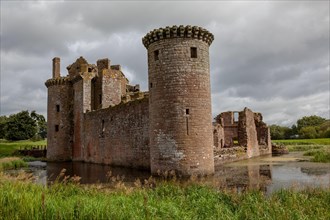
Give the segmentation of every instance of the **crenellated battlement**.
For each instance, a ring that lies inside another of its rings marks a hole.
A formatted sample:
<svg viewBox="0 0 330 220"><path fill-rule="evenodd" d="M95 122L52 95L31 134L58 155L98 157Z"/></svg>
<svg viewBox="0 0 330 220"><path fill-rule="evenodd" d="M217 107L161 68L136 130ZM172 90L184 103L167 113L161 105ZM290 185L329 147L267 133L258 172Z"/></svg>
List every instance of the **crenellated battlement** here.
<svg viewBox="0 0 330 220"><path fill-rule="evenodd" d="M191 38L200 40L204 41L210 45L213 41L214 39L214 35L207 30L203 28L196 26L192 26L188 25L186 26L182 25L178 26L174 25L174 26L170 27L155 29L147 34L146 36L142 38L142 41L145 47L148 49L149 45L154 42L167 38Z"/></svg>
<svg viewBox="0 0 330 220"><path fill-rule="evenodd" d="M48 79L45 83L45 84L47 88L54 85L66 85L64 84L70 85L71 83L71 81L69 77L58 77L60 78L56 78Z"/></svg>

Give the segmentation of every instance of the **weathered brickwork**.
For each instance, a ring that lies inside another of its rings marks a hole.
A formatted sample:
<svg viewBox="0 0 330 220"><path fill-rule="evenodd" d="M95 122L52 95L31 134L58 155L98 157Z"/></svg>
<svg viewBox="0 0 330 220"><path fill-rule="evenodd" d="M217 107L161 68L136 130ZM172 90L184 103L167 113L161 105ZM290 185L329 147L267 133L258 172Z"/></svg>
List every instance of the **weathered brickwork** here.
<svg viewBox="0 0 330 220"><path fill-rule="evenodd" d="M213 124L214 136L214 143L216 155L216 158L224 160L224 155L228 155L231 161L239 159L243 159L271 153L271 145L270 134L268 126L262 121L262 117L261 113L253 113L250 109L246 108L240 112L225 112L218 115L215 119L216 122ZM221 140L224 140L224 144L222 149L218 147Z"/></svg>
<svg viewBox="0 0 330 220"><path fill-rule="evenodd" d="M153 42L144 41L148 51L149 88L150 102L149 112L150 116L150 142L151 172L155 173L166 170L175 170L184 175L199 174L210 174L214 172L213 153L212 124L210 86L209 59L209 45L212 41L206 41L187 36L187 26L182 35L174 32L173 26L170 30L170 36L166 38L166 35L162 37L160 29L152 31L151 36L159 34L159 39L153 38Z"/></svg>
<svg viewBox="0 0 330 220"><path fill-rule="evenodd" d="M84 161L122 166L127 166L131 167L149 169L150 165L149 138L149 113L148 98L144 98L142 99L133 101L110 108L103 109L95 112L90 112L85 115L85 136Z"/></svg>
<svg viewBox="0 0 330 220"><path fill-rule="evenodd" d="M235 114L239 113L237 112L223 112L215 118L215 119L217 123L222 125L223 129L223 146L225 147L232 146L236 144L237 146L238 138L238 120L235 121L234 113Z"/></svg>
<svg viewBox="0 0 330 220"><path fill-rule="evenodd" d="M70 81L68 77L62 77L58 76L55 78L51 79L46 82L48 89L47 128L48 135L47 140L48 144L47 155L48 160L68 160L72 159L72 147L73 123L72 119L73 115L72 106L73 105L72 100L72 86Z"/></svg>
<svg viewBox="0 0 330 220"><path fill-rule="evenodd" d="M61 77L60 70L60 57L53 58L53 77L45 82L48 89L48 142L47 159L52 160L74 160L146 169L150 170L152 174L172 170L182 175L202 175L213 174L215 159L222 162L251 157L271 153L271 148L269 128L262 120L262 115L245 108L243 112L227 112L220 114L212 124L210 82L209 55L209 48L214 38L212 34L203 28L192 26L174 26L152 30L141 40L147 49L149 92L140 92L139 85L131 85L123 73L120 65L111 65L111 61L107 58L97 60L96 64L90 64L82 57L78 58L75 62L67 67L68 73L67 77Z"/></svg>

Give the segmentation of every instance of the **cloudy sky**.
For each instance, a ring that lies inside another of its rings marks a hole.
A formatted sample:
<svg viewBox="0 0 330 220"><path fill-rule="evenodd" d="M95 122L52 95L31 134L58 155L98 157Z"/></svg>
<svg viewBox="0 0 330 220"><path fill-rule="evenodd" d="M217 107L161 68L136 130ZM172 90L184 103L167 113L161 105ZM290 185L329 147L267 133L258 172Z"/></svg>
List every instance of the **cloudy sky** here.
<svg viewBox="0 0 330 220"><path fill-rule="evenodd" d="M112 64L120 64L124 72L132 84L140 84L143 90L147 90L147 60L146 51L140 39L147 33L156 28L174 25L187 24L201 26L213 33L215 38L210 48L213 115L230 110L241 110L246 106L255 111L262 112L267 123L291 126L300 117L314 114L330 119L329 106L329 79L329 1L296 1L186 1L167 1L159 2L151 1L127 2L93 1L92 3L85 1L1 1L1 100L0 115L8 115L24 110L33 110L46 115L47 92L44 82L52 76L51 61L54 56L61 57L61 74L66 75L66 67L80 56L84 56L90 63L96 63L97 59L108 57Z"/></svg>

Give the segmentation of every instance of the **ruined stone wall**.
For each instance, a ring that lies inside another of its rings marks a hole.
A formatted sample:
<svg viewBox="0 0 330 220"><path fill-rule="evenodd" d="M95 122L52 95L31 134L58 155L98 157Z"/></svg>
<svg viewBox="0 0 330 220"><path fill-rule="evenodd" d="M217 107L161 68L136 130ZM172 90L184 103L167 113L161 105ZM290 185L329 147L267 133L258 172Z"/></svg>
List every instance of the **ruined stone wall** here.
<svg viewBox="0 0 330 220"><path fill-rule="evenodd" d="M125 96L126 94L126 84L127 86L129 82L125 76L122 72L121 70L121 66L119 65L111 65L111 67L110 67L112 71L115 71L119 73L117 75L121 77L119 78L121 82L121 96Z"/></svg>
<svg viewBox="0 0 330 220"><path fill-rule="evenodd" d="M246 108L243 111L239 112L230 111L221 113L215 118L216 122L214 124L214 132L215 158L217 165L225 162L243 159L271 153L271 142L269 129L267 125L262 121L263 119L261 113L253 113L250 109ZM216 147L220 145L219 144L219 140L220 136L217 134L221 132L221 127L222 127L224 139L225 140L223 149ZM234 145L233 140L239 140ZM238 114L235 117L234 114Z"/></svg>
<svg viewBox="0 0 330 220"><path fill-rule="evenodd" d="M214 123L213 128L213 138L214 146L214 150L217 151L224 147L224 137L225 139L224 133L224 129L222 125L217 123Z"/></svg>
<svg viewBox="0 0 330 220"><path fill-rule="evenodd" d="M209 46L213 39L213 35L203 29L195 28L192 33L191 27L175 27L155 30L144 37L143 42L148 51L149 90L150 102L150 140L151 162L151 172L155 174L159 171L171 170L175 170L183 175L200 174L210 174L214 172L213 145L210 86L209 63Z"/></svg>
<svg viewBox="0 0 330 220"><path fill-rule="evenodd" d="M250 109L246 108L241 112L239 114L239 135L238 133L239 140L239 144L246 147L247 151L247 154L249 158L253 157L258 156L260 155L259 148L257 132L255 121L254 114Z"/></svg>
<svg viewBox="0 0 330 220"><path fill-rule="evenodd" d="M224 147L230 147L236 144L236 145L239 143L235 143L233 142L238 141L238 122L234 120L234 112L230 111L229 112L225 112L221 113L217 118L216 116L216 120L218 123L222 123L224 132ZM219 121L222 120L221 122Z"/></svg>
<svg viewBox="0 0 330 220"><path fill-rule="evenodd" d="M91 112L85 114L84 135L85 140L84 157L84 161L96 163L100 163L121 166L148 169L150 168L149 132L149 107L148 98L141 99L113 107Z"/></svg>
<svg viewBox="0 0 330 220"><path fill-rule="evenodd" d="M121 101L121 74L114 70L104 70L102 74L102 108L108 108L109 106L113 106L119 104Z"/></svg>
<svg viewBox="0 0 330 220"><path fill-rule="evenodd" d="M72 119L73 115L72 108L72 87L71 83L67 77L61 77L57 74L56 79L51 79L46 82L46 86L48 87L47 121L47 156L48 160L55 160L59 161L64 160L72 160L72 145L73 123Z"/></svg>

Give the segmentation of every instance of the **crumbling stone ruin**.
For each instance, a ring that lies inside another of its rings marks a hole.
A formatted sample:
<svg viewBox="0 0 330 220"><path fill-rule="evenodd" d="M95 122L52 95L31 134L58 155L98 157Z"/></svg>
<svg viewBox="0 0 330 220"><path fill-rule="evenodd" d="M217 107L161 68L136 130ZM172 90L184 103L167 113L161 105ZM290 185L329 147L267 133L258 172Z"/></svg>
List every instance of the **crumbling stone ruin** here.
<svg viewBox="0 0 330 220"><path fill-rule="evenodd" d="M200 27L183 25L156 29L147 34L142 41L147 50L148 58L148 70L149 92L141 92L138 85L130 85L119 65L111 65L110 59L99 59L96 64L90 64L82 57L78 58L75 62L67 67L68 76L60 76L60 58L54 57L53 62L53 77L45 82L48 89L48 141L47 157L49 161L73 160L137 168L148 169L154 174L174 169L179 175L205 175L214 173L215 160L224 149L234 149L236 145L242 146L241 153L247 157L258 156L262 154L270 153L270 139L268 127L262 122L261 114L255 113L247 109L239 114L238 122L234 120L232 113L222 113L217 117L212 130L209 58L209 48L214 38L210 32Z"/></svg>
<svg viewBox="0 0 330 220"><path fill-rule="evenodd" d="M270 131L267 125L263 122L261 113L255 113L246 107L242 112L235 112L231 111L222 113L215 117L215 121L213 124L213 133L215 153L215 158L226 161L234 159L238 159L249 158L266 154L270 154L272 148L271 146Z"/></svg>

